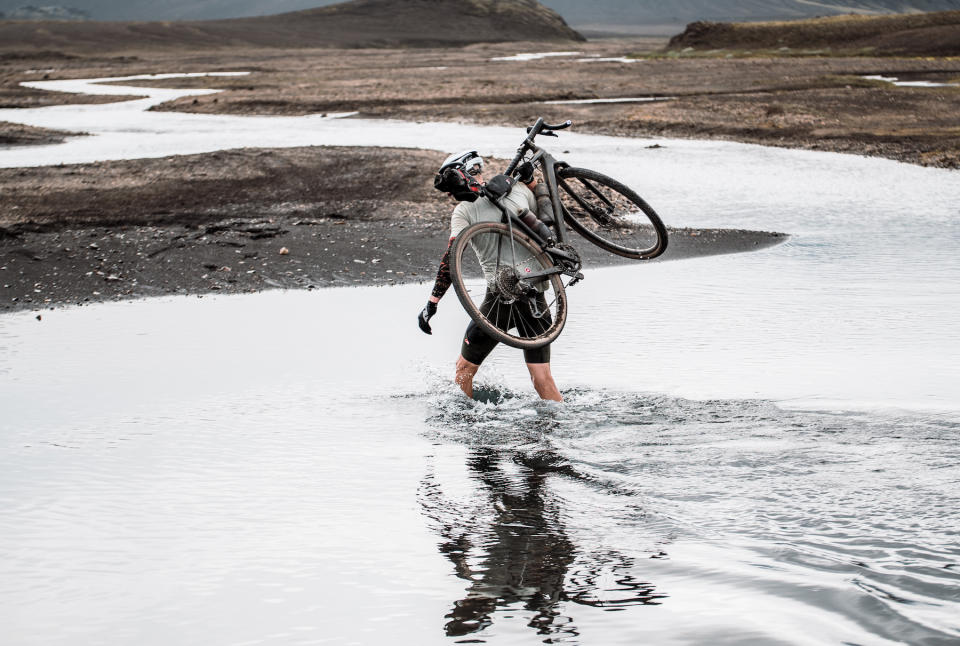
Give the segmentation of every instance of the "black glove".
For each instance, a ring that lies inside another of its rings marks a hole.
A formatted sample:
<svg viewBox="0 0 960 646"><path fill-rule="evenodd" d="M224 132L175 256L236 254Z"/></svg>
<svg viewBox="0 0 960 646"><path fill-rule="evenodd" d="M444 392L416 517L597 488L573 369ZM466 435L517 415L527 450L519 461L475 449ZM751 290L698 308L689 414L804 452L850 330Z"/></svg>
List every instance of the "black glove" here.
<svg viewBox="0 0 960 646"><path fill-rule="evenodd" d="M534 180L534 165L527 161L525 161L518 165L516 171L516 175L519 181L525 184L528 184Z"/></svg>
<svg viewBox="0 0 960 646"><path fill-rule="evenodd" d="M432 334L432 330L429 321L437 312L437 304L429 300L418 316L418 325L423 332L427 334Z"/></svg>

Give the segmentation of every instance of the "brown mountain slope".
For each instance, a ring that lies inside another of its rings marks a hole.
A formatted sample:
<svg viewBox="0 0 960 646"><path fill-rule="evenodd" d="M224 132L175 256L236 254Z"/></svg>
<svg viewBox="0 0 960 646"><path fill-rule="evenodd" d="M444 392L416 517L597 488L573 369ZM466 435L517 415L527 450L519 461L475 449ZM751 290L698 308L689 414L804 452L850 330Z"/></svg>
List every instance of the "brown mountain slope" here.
<svg viewBox="0 0 960 646"><path fill-rule="evenodd" d="M669 45L672 50L691 47L695 49L778 49L784 47L795 49L828 49L832 51L860 51L883 55L911 55L944 56L960 55L960 10L920 14L873 16L849 15L793 21L745 23L703 22L690 23L683 33L672 38Z"/></svg>
<svg viewBox="0 0 960 646"><path fill-rule="evenodd" d="M196 22L46 22L0 21L0 51L54 49L72 51L114 51L134 49L252 47L344 47L451 46L482 42L583 40L582 36L567 25L560 16L535 0L354 0L337 5L265 17Z"/></svg>

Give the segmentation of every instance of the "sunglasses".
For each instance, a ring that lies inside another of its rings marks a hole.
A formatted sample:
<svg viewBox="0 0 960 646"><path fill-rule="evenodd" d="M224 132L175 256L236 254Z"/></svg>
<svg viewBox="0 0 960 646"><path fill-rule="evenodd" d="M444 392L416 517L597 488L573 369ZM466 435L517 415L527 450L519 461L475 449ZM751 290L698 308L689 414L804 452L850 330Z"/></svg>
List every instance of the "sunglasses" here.
<svg viewBox="0 0 960 646"><path fill-rule="evenodd" d="M468 174L472 176L476 176L481 174L483 169L479 166L474 166L474 167L468 170L467 171Z"/></svg>

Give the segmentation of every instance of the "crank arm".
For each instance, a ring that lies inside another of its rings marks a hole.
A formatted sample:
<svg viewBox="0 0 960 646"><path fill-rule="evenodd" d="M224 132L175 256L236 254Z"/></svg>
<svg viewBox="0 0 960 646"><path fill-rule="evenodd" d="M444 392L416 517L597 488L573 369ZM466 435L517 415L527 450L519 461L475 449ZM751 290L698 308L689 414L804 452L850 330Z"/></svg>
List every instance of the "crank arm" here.
<svg viewBox="0 0 960 646"><path fill-rule="evenodd" d="M569 262L577 262L579 259L568 253L562 250L555 247L550 247L545 250L552 258L558 259L565 260Z"/></svg>

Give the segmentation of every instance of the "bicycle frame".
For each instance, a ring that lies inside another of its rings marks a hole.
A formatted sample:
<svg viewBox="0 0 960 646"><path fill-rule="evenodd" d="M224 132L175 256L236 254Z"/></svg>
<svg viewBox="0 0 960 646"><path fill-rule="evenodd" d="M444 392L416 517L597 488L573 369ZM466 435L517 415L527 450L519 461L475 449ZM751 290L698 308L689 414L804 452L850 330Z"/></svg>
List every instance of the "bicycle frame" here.
<svg viewBox="0 0 960 646"><path fill-rule="evenodd" d="M587 241L604 250L628 258L643 260L655 257L666 249L666 229L656 212L632 189L596 171L574 167L557 159L534 141L538 135L555 136L554 130L569 128L571 121L549 126L540 117L528 131L504 175L492 178L479 192L497 207L503 218L485 216L457 235L450 258L452 280L458 296L473 321L491 337L518 348L536 348L552 342L561 333L567 317L567 289L584 278L580 253L568 240L568 226ZM525 160L539 168L542 183L536 186L541 208L537 209L528 193L506 200L519 176L520 163ZM520 321L541 319L542 323L529 329L521 329ZM469 244L476 254L479 266L465 256ZM531 218L526 207L544 217L539 222ZM511 325L514 303L517 307L517 325ZM552 222L546 213L548 202L554 211ZM652 231L652 245L642 241L649 238Z"/></svg>
<svg viewBox="0 0 960 646"><path fill-rule="evenodd" d="M552 136L554 130L562 129L571 126L570 120L555 127L545 124L543 118L538 118L537 122L529 129L527 135L504 174L512 175L527 153L533 151L533 155L528 161L533 164L539 163L548 191L554 214L553 227L557 237L556 242L567 243L567 233L564 220L563 207L560 201L557 174L557 169L569 166L566 162L558 161L548 152L533 142L535 137L543 131ZM549 255L555 260L577 262L577 258L563 250L549 244L520 219L512 215L497 201L493 201L503 214L503 220L510 228L512 244L513 226L517 227L530 237ZM558 265L551 269L526 275L527 280L537 280L560 272L574 278L570 285L574 284L584 277L579 272L565 269Z"/></svg>

